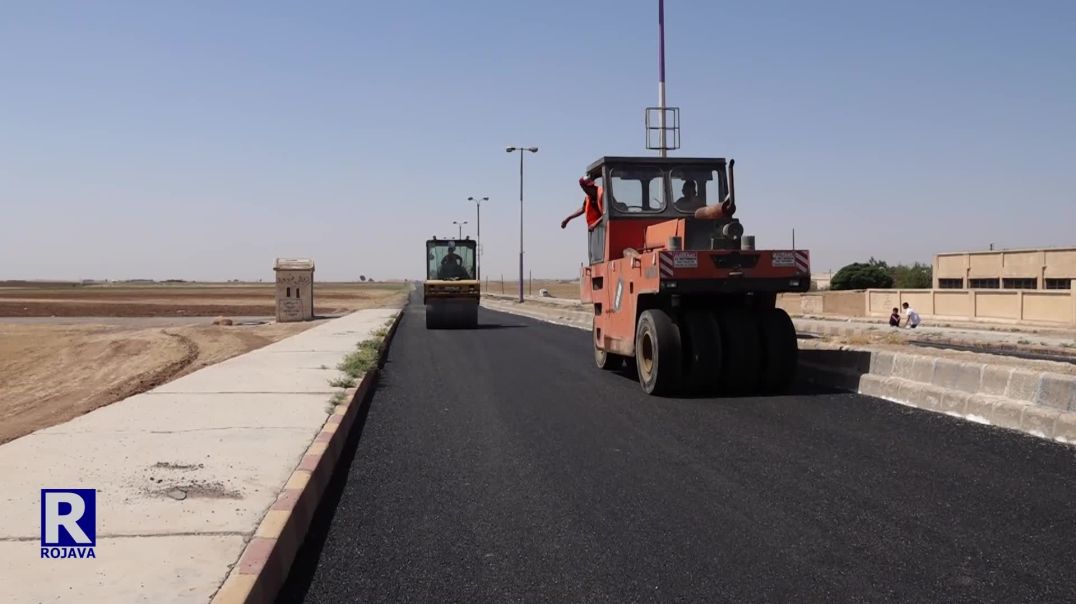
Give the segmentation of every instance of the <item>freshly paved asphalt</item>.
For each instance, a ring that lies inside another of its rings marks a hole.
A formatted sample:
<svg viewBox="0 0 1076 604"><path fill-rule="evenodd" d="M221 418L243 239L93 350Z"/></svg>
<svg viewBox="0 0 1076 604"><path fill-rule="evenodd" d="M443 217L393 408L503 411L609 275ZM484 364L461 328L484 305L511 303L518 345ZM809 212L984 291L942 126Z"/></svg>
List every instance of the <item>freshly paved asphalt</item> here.
<svg viewBox="0 0 1076 604"><path fill-rule="evenodd" d="M343 465L281 596L280 602L419 602L848 601L1075 601L1076 593L1076 449L858 395L802 390L787 397L723 399L663 399L646 397L630 378L594 368L587 332L482 310L479 331L426 331L421 303L407 309L349 465Z"/></svg>

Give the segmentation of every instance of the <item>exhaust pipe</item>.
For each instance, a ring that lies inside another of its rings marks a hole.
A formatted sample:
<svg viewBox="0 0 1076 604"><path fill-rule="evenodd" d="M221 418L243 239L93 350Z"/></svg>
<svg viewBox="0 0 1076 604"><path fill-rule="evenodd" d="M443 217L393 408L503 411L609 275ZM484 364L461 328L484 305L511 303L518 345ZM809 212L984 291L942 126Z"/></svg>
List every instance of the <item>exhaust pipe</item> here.
<svg viewBox="0 0 1076 604"><path fill-rule="evenodd" d="M734 214L736 209L735 188L734 181L734 159L730 159L728 166L728 184L729 188L727 204L725 211L726 216L731 218Z"/></svg>

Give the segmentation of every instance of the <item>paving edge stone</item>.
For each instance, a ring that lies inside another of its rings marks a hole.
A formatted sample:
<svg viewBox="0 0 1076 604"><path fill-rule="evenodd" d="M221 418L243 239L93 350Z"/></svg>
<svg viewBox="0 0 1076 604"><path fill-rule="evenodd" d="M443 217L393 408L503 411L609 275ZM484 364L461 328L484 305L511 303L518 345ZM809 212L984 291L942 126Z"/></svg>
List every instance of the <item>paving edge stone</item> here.
<svg viewBox="0 0 1076 604"><path fill-rule="evenodd" d="M257 604L274 602L287 577L333 474L343 449L360 410L371 398L388 349L406 309L406 304L396 314L379 348L377 365L365 374L358 385L345 391L345 400L336 407L310 445L276 499L265 514L223 583L211 599L212 604Z"/></svg>
<svg viewBox="0 0 1076 604"><path fill-rule="evenodd" d="M807 382L853 392L928 411L945 414L977 423L1021 432L1036 437L1067 444L1076 444L1076 413L1023 401L982 394L970 394L954 389L944 388L900 378L868 374L856 375L847 369L811 363L800 363L800 375Z"/></svg>
<svg viewBox="0 0 1076 604"><path fill-rule="evenodd" d="M808 382L866 395L920 409L944 414L974 422L1017 431L1033 436L1076 446L1076 380L1069 381L1069 389L1056 394L1063 386L1050 382L1049 403L1043 395L1043 381L1057 375L1012 368L1006 375L1004 393L1009 396L996 396L1003 389L994 374L987 378L987 371L999 370L982 364L966 363L955 371L965 371L963 383L952 383L970 389L974 371L979 375L978 392L972 393L932 383L937 376L937 366L940 359L930 355L859 349L843 346L838 350L869 353L869 358L850 361L839 355L833 357L833 366L800 361L800 378ZM590 331L589 318L586 326L522 309L509 303L490 303L485 298L482 305L493 310L524 316L549 323ZM908 379L903 376L926 377L926 382ZM1063 410L1067 401L1070 411Z"/></svg>

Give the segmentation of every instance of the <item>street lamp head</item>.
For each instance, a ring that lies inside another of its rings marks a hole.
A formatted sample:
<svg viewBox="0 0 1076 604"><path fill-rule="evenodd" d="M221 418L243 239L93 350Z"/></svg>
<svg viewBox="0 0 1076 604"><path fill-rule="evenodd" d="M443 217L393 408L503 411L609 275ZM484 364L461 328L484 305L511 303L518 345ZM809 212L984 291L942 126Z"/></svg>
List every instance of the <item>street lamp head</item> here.
<svg viewBox="0 0 1076 604"><path fill-rule="evenodd" d="M517 149L516 147L508 146L510 147L506 147L506 152L510 153L516 151Z"/></svg>
<svg viewBox="0 0 1076 604"><path fill-rule="evenodd" d="M529 147L531 148L527 148L527 150L533 153L535 153L538 151L538 147Z"/></svg>

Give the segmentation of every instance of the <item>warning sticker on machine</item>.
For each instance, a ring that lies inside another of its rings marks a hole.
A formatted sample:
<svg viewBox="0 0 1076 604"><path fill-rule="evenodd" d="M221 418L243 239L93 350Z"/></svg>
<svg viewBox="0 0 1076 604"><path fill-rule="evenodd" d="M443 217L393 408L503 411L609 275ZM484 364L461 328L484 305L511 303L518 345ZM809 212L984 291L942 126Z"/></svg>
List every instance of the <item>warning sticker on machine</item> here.
<svg viewBox="0 0 1076 604"><path fill-rule="evenodd" d="M681 252L673 254L673 260L674 268L698 268L698 260L696 252Z"/></svg>
<svg viewBox="0 0 1076 604"><path fill-rule="evenodd" d="M795 266L795 256L794 252L782 251L775 251L772 255L772 267L791 267Z"/></svg>

